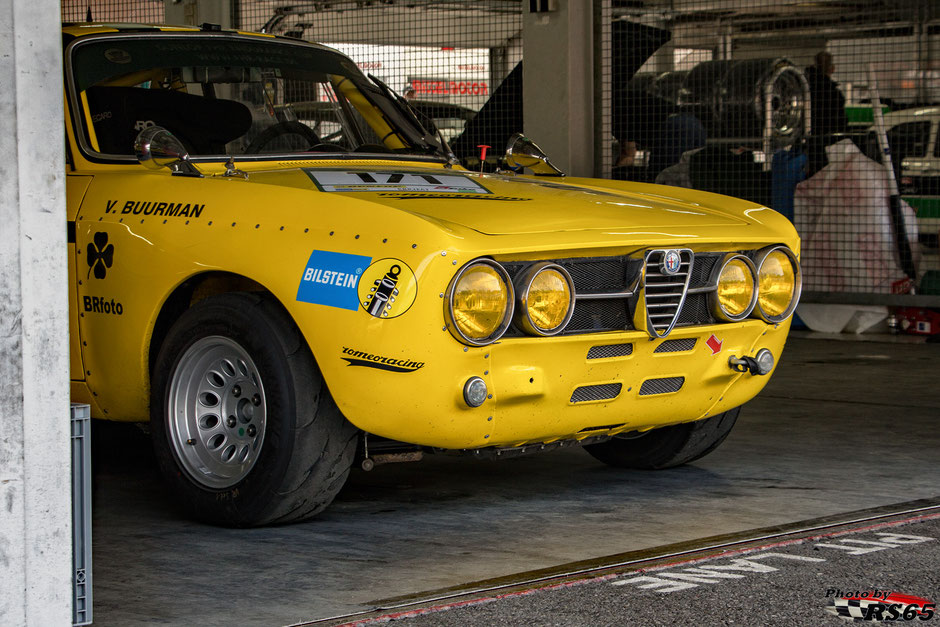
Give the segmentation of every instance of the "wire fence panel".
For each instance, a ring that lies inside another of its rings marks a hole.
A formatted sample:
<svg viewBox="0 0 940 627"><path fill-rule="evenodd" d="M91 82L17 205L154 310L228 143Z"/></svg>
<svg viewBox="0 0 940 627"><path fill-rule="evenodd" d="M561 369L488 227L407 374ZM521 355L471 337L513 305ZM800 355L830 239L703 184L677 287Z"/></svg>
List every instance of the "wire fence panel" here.
<svg viewBox="0 0 940 627"><path fill-rule="evenodd" d="M779 212L795 224L803 240L802 260L807 298L890 304L940 304L940 36L940 5L932 0L824 0L812 3L793 0L647 0L643 2L551 0L329 0L286 2L231 0L232 27L318 41L347 53L358 66L409 100L423 118L449 142L457 156L471 169L495 170L510 134L523 130L523 17L526 11L542 10L549 20L558 3L567 2L568 10L588 10L594 25L594 172L600 177L689 187L748 199ZM63 0L63 20L83 21L90 7L94 20L161 22L164 3L151 0Z"/></svg>
<svg viewBox="0 0 940 627"><path fill-rule="evenodd" d="M88 21L103 22L151 23L157 24L165 22L164 0L61 0L62 22L84 22Z"/></svg>
<svg viewBox="0 0 940 627"><path fill-rule="evenodd" d="M239 27L306 39L333 47L350 56L363 72L372 75L410 101L420 116L429 121L451 145L457 156L469 167L478 168L485 149L489 169L494 169L510 134L521 130L522 4L512 0L480 0L473 2L457 2L446 0L427 0L417 2L367 3L333 2L300 2L272 10L269 3L242 3L237 14Z"/></svg>
<svg viewBox="0 0 940 627"><path fill-rule="evenodd" d="M620 150L612 171L613 178L684 186L749 199L774 209L794 222L802 239L805 300L881 304L940 304L940 267L937 244L940 227L940 106L940 7L928 0L799 3L795 2L678 0L614 8L613 132ZM660 36L664 42L632 77L628 48L618 73L618 31L623 21L636 50L644 39ZM916 292L934 297L896 298ZM877 131L882 117L884 132Z"/></svg>

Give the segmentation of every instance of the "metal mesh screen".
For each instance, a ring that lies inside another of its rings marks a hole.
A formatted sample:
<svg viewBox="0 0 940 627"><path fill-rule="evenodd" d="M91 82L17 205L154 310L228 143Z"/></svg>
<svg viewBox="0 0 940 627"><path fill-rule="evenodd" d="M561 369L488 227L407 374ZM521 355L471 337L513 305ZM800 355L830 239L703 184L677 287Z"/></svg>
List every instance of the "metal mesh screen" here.
<svg viewBox="0 0 940 627"><path fill-rule="evenodd" d="M482 145L486 145L486 170L493 170L510 134L522 130L521 74L522 44L522 4L515 0L479 0L472 2L441 0L399 2L299 2L275 9L270 2L241 2L235 18L239 27L297 37L329 45L349 55L363 71L376 77L410 101L422 118L438 129L460 159L473 170L481 167Z"/></svg>
<svg viewBox="0 0 940 627"><path fill-rule="evenodd" d="M363 69L406 97L444 136L467 167L480 169L481 145L490 146L483 168L494 170L510 133L523 130L523 80L521 66L526 14L538 7L550 21L554 8L587 12L593 20L594 171L596 176L690 187L744 198L772 208L793 221L803 239L804 301L850 295L856 302L940 304L938 296L898 299L898 294L938 295L940 284L940 7L934 0L780 0L646 0L637 3L614 0L535 2L520 0L329 0L286 2L234 0L230 3L145 0L62 0L63 21L84 21L90 6L93 20L202 23L228 10L229 26L315 40L345 51ZM883 164L876 114L882 115L891 161ZM524 129L538 143L539 128ZM563 109L553 123L565 123Z"/></svg>
<svg viewBox="0 0 940 627"><path fill-rule="evenodd" d="M930 0L829 2L673 0L669 2L613 3L610 33L613 48L610 93L601 114L610 121L614 158L612 178L683 186L740 197L771 207L794 222L803 240L804 300L936 304L940 281L937 240L940 229L940 69L940 5ZM883 115L891 162L883 163L884 144L875 126L879 112ZM657 50L631 75L636 55L655 45ZM888 295L911 294L915 289L926 297L900 299ZM897 181L899 194L892 200L892 177Z"/></svg>
<svg viewBox="0 0 940 627"><path fill-rule="evenodd" d="M165 22L164 0L61 0L62 22L84 22L89 19L99 22L160 23Z"/></svg>

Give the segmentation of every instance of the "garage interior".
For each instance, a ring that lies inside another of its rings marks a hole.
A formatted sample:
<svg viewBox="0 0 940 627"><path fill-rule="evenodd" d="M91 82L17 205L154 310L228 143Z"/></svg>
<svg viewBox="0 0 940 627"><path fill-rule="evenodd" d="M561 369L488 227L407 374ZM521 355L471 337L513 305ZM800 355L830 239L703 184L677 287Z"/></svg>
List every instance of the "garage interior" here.
<svg viewBox="0 0 940 627"><path fill-rule="evenodd" d="M224 27L303 38L335 47L417 105L441 113L438 122L464 166L492 172L509 132L524 131L569 175L653 182L649 146L642 139L628 164L622 124L637 93L700 121L705 140L667 182L746 198L773 208L793 220L803 240L803 294L785 351L767 388L745 407L734 431L716 452L690 465L656 473L609 468L576 447L501 460L435 453L417 461L356 470L331 508L308 523L255 529L222 529L190 521L175 508L158 473L146 427L93 420L91 424L93 625L340 625L526 585L611 566L629 555L660 555L734 536L750 538L809 521L863 521L871 510L894 513L940 509L940 448L937 367L940 362L940 62L940 7L930 0L761 1L757 0L341 0L61 0L62 22L217 23ZM820 52L830 53L847 121L825 143L846 142L828 161L856 152L877 159L868 171L892 172L902 202L896 212L885 199L885 184L826 176L814 163L811 91L806 75ZM893 162L879 163L878 118L883 117ZM937 589L909 590L929 597Z"/></svg>

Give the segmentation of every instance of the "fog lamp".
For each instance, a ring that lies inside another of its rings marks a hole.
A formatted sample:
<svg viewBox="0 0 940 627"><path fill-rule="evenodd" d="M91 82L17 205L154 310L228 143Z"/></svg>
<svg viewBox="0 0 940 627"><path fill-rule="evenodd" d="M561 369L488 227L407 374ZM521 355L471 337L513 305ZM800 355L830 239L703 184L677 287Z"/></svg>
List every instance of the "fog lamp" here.
<svg viewBox="0 0 940 627"><path fill-rule="evenodd" d="M487 399L488 391L485 381L479 377L472 377L464 384L463 394L466 404L471 407L480 407Z"/></svg>

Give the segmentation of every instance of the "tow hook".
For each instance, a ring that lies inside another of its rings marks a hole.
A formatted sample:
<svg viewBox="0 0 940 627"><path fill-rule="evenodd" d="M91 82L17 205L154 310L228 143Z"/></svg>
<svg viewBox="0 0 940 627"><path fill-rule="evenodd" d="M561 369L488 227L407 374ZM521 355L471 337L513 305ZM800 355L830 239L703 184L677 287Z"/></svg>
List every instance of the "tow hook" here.
<svg viewBox="0 0 940 627"><path fill-rule="evenodd" d="M729 366L737 372L742 373L748 372L753 375L766 375L770 373L774 366L775 361L773 355L769 349L763 348L758 351L754 357L744 357L738 358L733 355L729 358Z"/></svg>

